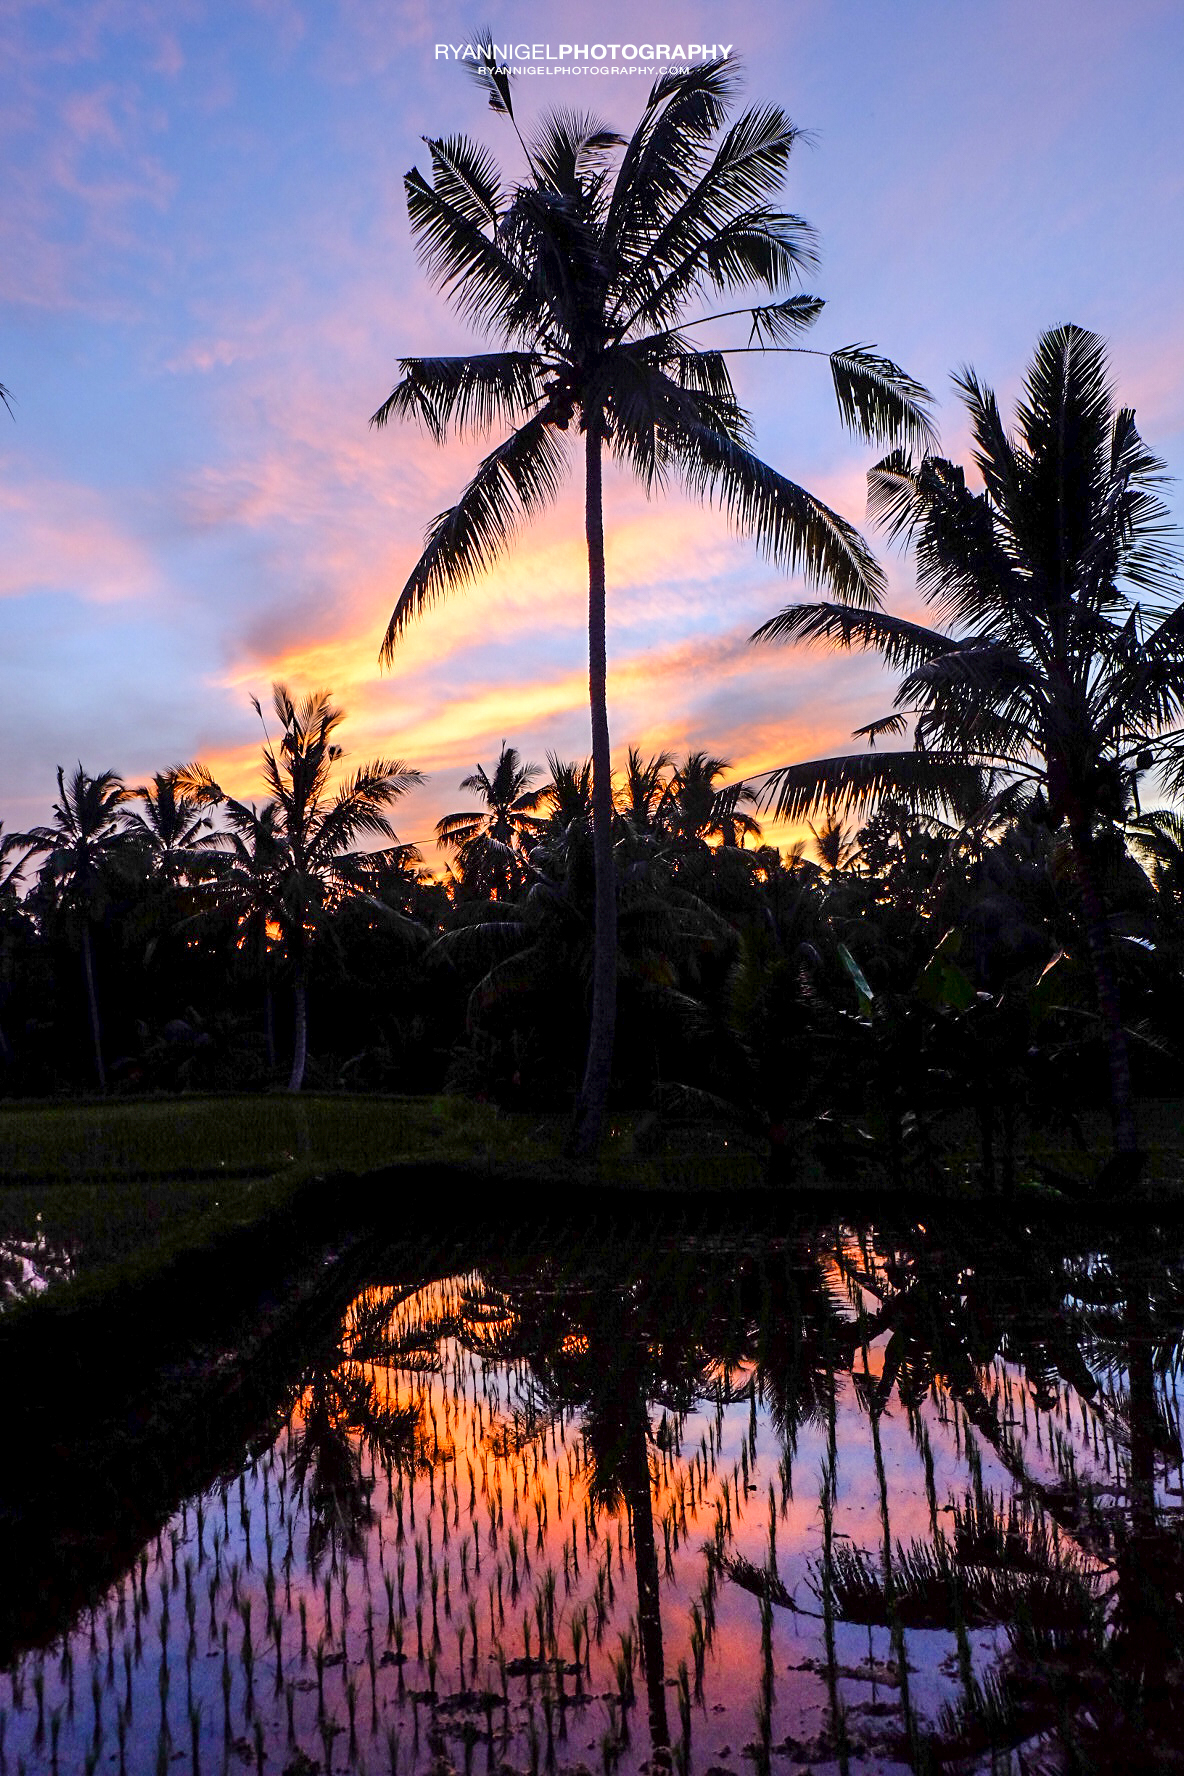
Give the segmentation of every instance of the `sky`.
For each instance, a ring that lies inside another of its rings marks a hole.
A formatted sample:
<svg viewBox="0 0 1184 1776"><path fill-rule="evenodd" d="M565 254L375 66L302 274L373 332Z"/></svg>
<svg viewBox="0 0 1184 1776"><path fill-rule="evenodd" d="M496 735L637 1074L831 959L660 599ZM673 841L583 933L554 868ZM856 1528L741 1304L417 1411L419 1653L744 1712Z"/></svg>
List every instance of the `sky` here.
<svg viewBox="0 0 1184 1776"><path fill-rule="evenodd" d="M810 287L827 302L811 344L874 343L934 390L944 452L965 459L967 444L949 374L969 362L1009 409L1040 331L1071 320L1107 337L1118 393L1175 475L1184 470L1183 8L1169 0L787 0L786 5L490 4L483 8L405 0L0 0L0 379L13 393L13 420L0 411L0 812L7 829L46 819L57 765L119 770L131 784L180 760L203 759L234 794L257 795L261 727L249 700L281 678L297 692L327 687L348 713L339 735L352 762L394 755L429 776L399 807L397 829L434 859L434 821L469 801L458 781L508 740L532 761L586 754L586 575L579 479L485 579L425 614L381 672L377 650L431 517L453 501L482 451L471 439L439 447L411 425L369 428L405 354L463 351L475 343L416 263L402 176L429 163L422 137L465 131L489 143L511 175L521 167L513 134L439 44L468 42L486 25L499 42L727 41L742 64L745 103L780 103L810 136L791 156L785 203L819 230L823 261ZM893 686L871 659L748 644L755 626L804 592L709 508L643 491L613 471L606 480L610 703L614 751L706 748L739 775L848 748L851 729L888 709ZM764 458L863 526L866 473L878 452L843 431L820 359L733 360ZM578 104L627 134L646 100L650 75L541 75L517 80L519 113ZM916 609L909 563L869 533L890 575L892 609Z"/></svg>

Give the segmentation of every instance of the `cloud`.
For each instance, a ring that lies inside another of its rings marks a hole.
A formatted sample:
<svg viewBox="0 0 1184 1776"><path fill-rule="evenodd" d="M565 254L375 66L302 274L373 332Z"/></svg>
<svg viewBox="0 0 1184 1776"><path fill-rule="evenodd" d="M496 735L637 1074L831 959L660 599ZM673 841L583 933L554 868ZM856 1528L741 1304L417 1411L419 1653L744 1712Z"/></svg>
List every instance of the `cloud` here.
<svg viewBox="0 0 1184 1776"><path fill-rule="evenodd" d="M119 524L101 493L88 486L26 476L21 480L14 457L0 458L0 512L4 513L6 540L0 555L0 598L29 598L52 592L68 593L86 602L101 604L148 598L157 588L157 570L151 551L143 538Z"/></svg>

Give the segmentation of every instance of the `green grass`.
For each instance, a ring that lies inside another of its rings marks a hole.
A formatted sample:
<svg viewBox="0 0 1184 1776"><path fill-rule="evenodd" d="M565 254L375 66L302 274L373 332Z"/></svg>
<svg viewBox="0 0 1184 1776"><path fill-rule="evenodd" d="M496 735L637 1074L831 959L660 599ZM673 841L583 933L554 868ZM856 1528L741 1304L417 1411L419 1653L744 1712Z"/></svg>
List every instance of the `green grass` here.
<svg viewBox="0 0 1184 1776"><path fill-rule="evenodd" d="M525 1118L503 1116L490 1107L456 1099L256 1097L0 1106L0 1288L18 1277L22 1252L51 1283L102 1274L116 1267L159 1265L175 1253L270 1212L312 1175L366 1172L407 1160L508 1163L544 1160L560 1143Z"/></svg>
<svg viewBox="0 0 1184 1776"><path fill-rule="evenodd" d="M11 1182L48 1183L193 1178L271 1174L295 1165L337 1170L368 1170L412 1154L420 1157L442 1151L507 1154L522 1147L524 1118L510 1118L489 1107L454 1098L298 1097L258 1096L0 1106L0 1175Z"/></svg>

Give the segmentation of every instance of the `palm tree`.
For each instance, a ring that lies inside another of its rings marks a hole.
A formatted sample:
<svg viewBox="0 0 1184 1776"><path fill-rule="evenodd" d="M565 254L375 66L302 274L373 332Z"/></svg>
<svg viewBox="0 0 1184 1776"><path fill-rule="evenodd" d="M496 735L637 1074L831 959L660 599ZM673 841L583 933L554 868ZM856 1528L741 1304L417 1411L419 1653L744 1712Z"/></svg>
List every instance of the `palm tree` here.
<svg viewBox="0 0 1184 1776"><path fill-rule="evenodd" d="M566 836L575 825L590 831L592 806L592 763L590 759L578 761L563 761L554 753L548 753L547 761L551 779L544 792L544 798L550 809L546 826L552 834Z"/></svg>
<svg viewBox="0 0 1184 1776"><path fill-rule="evenodd" d="M673 756L664 751L644 760L639 750L632 746L628 749L625 781L619 801L619 807L635 834L642 837L653 835L657 829L659 813L668 784L667 773L673 765Z"/></svg>
<svg viewBox="0 0 1184 1776"><path fill-rule="evenodd" d="M124 813L124 828L143 850L153 876L168 884L178 884L200 869L208 859L207 835L212 827L212 783L199 765L186 765L155 773L150 783L139 785L129 795L143 803L143 812Z"/></svg>
<svg viewBox="0 0 1184 1776"><path fill-rule="evenodd" d="M535 843L546 822L534 812L546 798L547 789L530 787L541 774L539 766L522 760L517 749L504 743L491 777L480 763L458 786L479 796L484 806L447 815L436 824L438 846L454 851L465 885L488 897L505 898L513 894L524 878L523 853Z"/></svg>
<svg viewBox="0 0 1184 1776"><path fill-rule="evenodd" d="M816 858L830 878L849 868L859 856L860 848L858 839L852 836L842 821L830 814L819 829L810 824Z"/></svg>
<svg viewBox="0 0 1184 1776"><path fill-rule="evenodd" d="M428 272L465 318L494 339L495 350L456 357L404 357L399 381L371 422L416 417L439 443L453 430L481 433L504 423L510 432L482 461L455 505L438 516L390 617L381 655L388 664L406 626L438 598L478 577L508 546L518 526L556 499L568 464L571 427L582 435L589 587L589 693L592 738L596 925L589 1045L573 1133L577 1152L596 1149L609 1086L616 1011L616 911L613 859L613 795L606 690L603 464L605 448L653 491L677 475L694 497L716 503L777 562L856 606L879 603L883 578L860 536L843 518L752 454L752 424L737 399L727 366L728 353L802 350L788 342L819 316L820 299L789 291L816 259L814 232L775 202L798 131L778 106L753 107L727 125L735 65L717 60L657 81L628 142L583 113L549 113L528 143L515 122L509 81L489 47L478 72L494 109L512 123L526 159L526 177L509 187L488 150L461 135L431 140L432 182L413 169L404 180L412 229ZM926 392L889 361L860 346L828 354L842 420L869 439L925 445L931 441ZM690 330L730 316L748 325L747 343L700 348ZM767 293L771 302L697 314L703 298L732 290Z"/></svg>
<svg viewBox="0 0 1184 1776"><path fill-rule="evenodd" d="M346 894L357 892L373 867L372 855L348 849L358 836L377 834L398 845L385 810L409 789L425 781L422 773L397 760L380 758L363 765L330 796L330 780L343 751L331 738L344 717L325 691L313 691L296 704L286 685L273 684L273 706L283 734L277 746L268 738L263 749L264 780L271 793L263 811L228 797L224 803L230 832L214 836L230 859L219 892L241 902L243 912L266 937L269 927L277 934L291 965L293 978L294 1040L289 1092L301 1090L307 1058L307 987L309 951L321 929Z"/></svg>
<svg viewBox="0 0 1184 1776"><path fill-rule="evenodd" d="M59 904L77 919L96 1071L100 1090L107 1090L92 943L92 922L98 917L106 895L113 866L128 842L118 812L129 794L120 775L108 769L92 779L79 764L67 787L62 766L57 769L59 800L53 805L51 825L32 829L21 837L30 852L47 854L40 876L47 887L56 891Z"/></svg>
<svg viewBox="0 0 1184 1776"><path fill-rule="evenodd" d="M280 886L285 859L284 842L277 828L278 806L270 801L261 808L229 798L222 804L227 826L212 835L213 865L209 879L201 885L205 907L199 918L211 911L229 917L237 933L236 946L263 983L264 1028L268 1074L273 1074L276 1065L271 962L272 954L282 943Z"/></svg>
<svg viewBox="0 0 1184 1776"><path fill-rule="evenodd" d="M20 833L3 833L3 822L0 822L0 903L13 903L17 897L16 891L29 853L29 847L25 835Z"/></svg>
<svg viewBox="0 0 1184 1776"><path fill-rule="evenodd" d="M899 450L880 463L869 478L869 504L894 538L913 541L919 590L943 626L935 629L883 612L821 602L792 605L757 630L755 639L788 638L872 649L904 674L891 714L856 731L870 742L870 752L783 767L767 776L763 798L783 818L803 818L817 809L866 805L888 795L929 811L949 808L980 829L1027 795L1053 829L1064 827L1070 843L1107 1050L1115 1147L1124 1156L1137 1152L1126 1037L1120 1010L1115 953L1101 889L1103 862L1138 774L1168 756L1184 704L1184 615L1179 568L1158 489L1164 468L1139 437L1132 410L1116 408L1102 339L1071 324L1042 335L1026 377L1013 435L1006 431L993 393L967 368L954 379L968 411L983 493L972 493L959 466L930 454L918 463ZM913 726L912 750L875 750L880 735L906 733Z"/></svg>
<svg viewBox="0 0 1184 1776"><path fill-rule="evenodd" d="M678 843L701 848L714 838L727 847L742 845L745 837L760 838L761 828L755 818L746 812L742 804L755 805L758 796L744 783L722 787L717 782L731 767L728 760L711 757L704 751L695 751L673 770L658 810L659 821Z"/></svg>

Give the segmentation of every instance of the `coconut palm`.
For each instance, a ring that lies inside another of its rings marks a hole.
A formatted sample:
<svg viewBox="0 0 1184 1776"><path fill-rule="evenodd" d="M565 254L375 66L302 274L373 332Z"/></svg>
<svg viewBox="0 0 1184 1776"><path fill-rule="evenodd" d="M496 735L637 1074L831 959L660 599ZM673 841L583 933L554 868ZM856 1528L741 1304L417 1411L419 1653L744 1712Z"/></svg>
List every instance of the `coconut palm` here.
<svg viewBox="0 0 1184 1776"><path fill-rule="evenodd" d="M423 774L398 760L378 758L360 767L330 794L330 781L343 753L332 737L344 717L325 691L312 691L297 704L285 684L273 684L273 707L283 733L277 745L268 738L263 749L263 771L270 798L263 810L227 797L222 804L230 830L214 836L230 860L217 892L239 902L256 932L274 932L286 953L293 977L294 1040L289 1092L301 1090L307 1058L307 981L310 947L344 896L359 889L373 867L371 855L350 848L361 835L378 835L398 846L385 809L423 779Z"/></svg>
<svg viewBox="0 0 1184 1776"><path fill-rule="evenodd" d="M651 836L656 830L661 806L668 784L667 774L673 765L672 755L664 751L644 760L639 750L632 746L628 749L625 782L617 805L637 836Z"/></svg>
<svg viewBox="0 0 1184 1776"><path fill-rule="evenodd" d="M1127 1045L1120 1009L1115 954L1102 896L1103 860L1138 774L1168 755L1184 704L1184 614L1179 567L1158 489L1164 465L1145 448L1131 410L1116 407L1102 339L1071 324L1043 334L1027 374L1013 434L1005 429L994 394L967 368L954 379L968 412L983 493L970 491L961 467L930 454L918 463L898 450L870 475L870 506L892 536L914 544L919 590L943 627L830 602L791 605L757 631L756 639L785 638L872 649L904 674L891 714L857 731L871 743L867 753L783 767L767 776L763 798L783 818L803 818L817 809L865 805L888 795L929 811L951 809L979 828L1024 797L1069 838L1108 1055L1115 1147L1123 1155L1137 1151ZM909 750L876 750L877 739L913 729Z"/></svg>
<svg viewBox="0 0 1184 1776"><path fill-rule="evenodd" d="M286 853L277 825L279 806L269 802L261 807L227 798L222 802L226 825L211 836L212 868L201 889L203 905L197 919L203 921L211 914L229 919L234 929L236 947L263 984L264 1027L268 1072L273 1073L276 1066L271 958L282 945L282 928L279 921L282 876Z"/></svg>
<svg viewBox="0 0 1184 1776"><path fill-rule="evenodd" d="M212 784L199 765L186 765L155 773L151 782L132 789L129 795L143 803L143 810L124 813L125 830L138 843L147 858L150 871L157 880L176 885L202 869L208 858L208 835L212 826Z"/></svg>
<svg viewBox="0 0 1184 1776"><path fill-rule="evenodd" d="M841 819L830 814L819 829L810 823L810 830L813 836L815 857L830 878L849 868L859 856L860 846L858 838L852 835Z"/></svg>
<svg viewBox="0 0 1184 1776"><path fill-rule="evenodd" d="M524 874L523 854L535 843L546 822L535 812L548 795L545 787L531 787L541 774L540 767L521 758L517 749L504 743L491 776L480 763L458 786L479 796L484 807L448 814L436 824L438 846L454 852L465 886L494 899L510 897L521 884Z"/></svg>
<svg viewBox="0 0 1184 1776"><path fill-rule="evenodd" d="M92 779L79 763L67 786L61 765L57 770L59 800L52 806L52 824L32 829L21 838L31 854L46 854L40 878L78 925L96 1072L100 1090L107 1090L92 942L92 925L103 909L114 865L129 842L120 820L120 809L129 794L120 775L108 769Z"/></svg>
<svg viewBox="0 0 1184 1776"><path fill-rule="evenodd" d="M688 755L681 765L676 765L663 796L658 813L659 822L679 845L701 848L714 839L728 847L741 846L746 837L760 838L760 823L744 809L757 803L757 795L744 783L721 787L717 780L731 768L729 761L709 756L705 751L696 751Z"/></svg>
<svg viewBox="0 0 1184 1776"><path fill-rule="evenodd" d="M603 463L605 448L652 492L677 476L694 497L716 503L777 562L855 605L878 604L883 578L852 525L752 453L752 426L733 389L726 358L731 351L801 350L788 342L820 313L820 299L792 291L798 276L817 262L813 231L776 202L798 132L778 106L753 107L728 124L736 65L713 61L657 81L628 142L589 116L566 111L546 115L529 142L518 132L508 77L489 51L477 71L494 109L512 123L526 159L525 177L508 185L489 150L460 135L430 140L431 182L414 169L405 180L411 226L428 272L462 314L495 342L489 353L401 359L399 380L372 423L413 416L441 443L454 430L482 433L504 424L509 433L483 460L456 503L437 517L391 615L381 653L388 663L406 626L439 598L479 576L508 546L518 526L556 499L569 463L572 428L582 436L589 585L589 692L592 730L596 927L589 1047L572 1139L581 1153L596 1148L609 1086L616 1009L616 912L612 850L613 793L606 697ZM828 354L841 416L864 437L924 446L931 438L924 391L890 362L860 346ZM746 344L699 347L691 330L729 316L748 327ZM732 290L767 293L767 303L704 314L701 299Z"/></svg>
<svg viewBox="0 0 1184 1776"><path fill-rule="evenodd" d="M0 902L10 903L16 900L18 887L29 852L29 847L24 834L18 833L3 833L3 822L0 822Z"/></svg>
<svg viewBox="0 0 1184 1776"><path fill-rule="evenodd" d="M574 824L590 830L592 803L592 763L590 759L579 761L563 761L554 753L548 753L547 761L551 779L543 795L549 810L546 828L555 835L567 834Z"/></svg>

